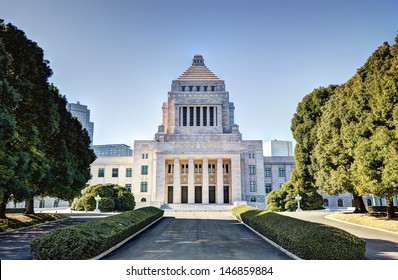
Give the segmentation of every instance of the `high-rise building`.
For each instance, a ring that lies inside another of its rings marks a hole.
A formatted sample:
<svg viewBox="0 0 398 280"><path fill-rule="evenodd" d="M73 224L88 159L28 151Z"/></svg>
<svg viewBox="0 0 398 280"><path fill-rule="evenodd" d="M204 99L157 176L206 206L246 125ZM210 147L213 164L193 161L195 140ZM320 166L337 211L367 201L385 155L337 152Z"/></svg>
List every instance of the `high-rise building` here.
<svg viewBox="0 0 398 280"><path fill-rule="evenodd" d="M86 105L82 105L78 100L77 103L67 103L66 107L69 112L81 122L83 128L86 129L89 135L91 141L91 145L93 143L94 123L90 121L90 111L87 107Z"/></svg>

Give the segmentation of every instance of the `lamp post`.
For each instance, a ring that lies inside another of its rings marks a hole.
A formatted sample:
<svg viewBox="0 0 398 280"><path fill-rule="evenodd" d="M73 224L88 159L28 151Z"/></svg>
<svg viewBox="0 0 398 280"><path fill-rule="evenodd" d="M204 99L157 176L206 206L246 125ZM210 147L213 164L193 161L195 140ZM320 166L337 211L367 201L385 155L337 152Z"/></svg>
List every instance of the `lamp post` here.
<svg viewBox="0 0 398 280"><path fill-rule="evenodd" d="M99 202L101 199L101 197L97 194L98 195L94 198L96 202L96 209L93 211L99 213L100 211L98 207L99 207Z"/></svg>
<svg viewBox="0 0 398 280"><path fill-rule="evenodd" d="M295 198L297 202L297 207L296 212L301 212L302 210L300 207L300 202L302 198L299 194L295 197Z"/></svg>

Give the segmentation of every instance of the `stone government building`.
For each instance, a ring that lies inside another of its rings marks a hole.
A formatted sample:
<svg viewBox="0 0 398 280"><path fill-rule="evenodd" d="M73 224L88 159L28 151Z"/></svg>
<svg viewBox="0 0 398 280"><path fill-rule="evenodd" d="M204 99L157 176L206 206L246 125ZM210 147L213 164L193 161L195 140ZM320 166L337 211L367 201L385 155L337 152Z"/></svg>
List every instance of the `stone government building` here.
<svg viewBox="0 0 398 280"><path fill-rule="evenodd" d="M275 184L272 180L272 173L278 174L277 186L288 180L294 165L291 142L281 141L271 141L268 156L264 157L263 144L261 140L243 140L238 126L234 120L234 104L230 100L229 92L225 89L225 83L207 68L201 55L195 55L191 66L172 83L170 92L168 92L167 101L163 103L163 119L153 140L135 140L134 145L133 176L132 190L137 201L157 206L168 204L194 203L201 204L240 204L248 202L258 202L264 205L266 192L270 192ZM272 154L272 149L280 151L276 156Z"/></svg>

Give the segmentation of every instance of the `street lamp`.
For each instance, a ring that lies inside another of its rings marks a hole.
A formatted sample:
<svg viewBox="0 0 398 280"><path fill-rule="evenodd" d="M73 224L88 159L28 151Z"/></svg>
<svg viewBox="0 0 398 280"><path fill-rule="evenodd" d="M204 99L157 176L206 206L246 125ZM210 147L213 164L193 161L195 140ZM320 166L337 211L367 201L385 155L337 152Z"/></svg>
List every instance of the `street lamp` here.
<svg viewBox="0 0 398 280"><path fill-rule="evenodd" d="M98 207L99 207L99 202L101 199L101 197L97 194L98 195L94 198L96 202L96 209L93 211L99 213L100 211Z"/></svg>
<svg viewBox="0 0 398 280"><path fill-rule="evenodd" d="M301 212L302 210L300 207L300 202L302 198L299 194L295 197L295 198L297 202L297 207L296 212Z"/></svg>

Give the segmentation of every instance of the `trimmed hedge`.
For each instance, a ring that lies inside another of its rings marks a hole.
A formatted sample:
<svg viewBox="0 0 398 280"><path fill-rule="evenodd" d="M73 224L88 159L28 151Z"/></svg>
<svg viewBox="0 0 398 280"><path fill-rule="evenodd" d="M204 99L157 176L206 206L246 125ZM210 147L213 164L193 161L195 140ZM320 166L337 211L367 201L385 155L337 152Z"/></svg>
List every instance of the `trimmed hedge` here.
<svg viewBox="0 0 398 280"><path fill-rule="evenodd" d="M31 241L31 253L35 259L58 260L69 260L90 259L100 254L121 242L159 218L163 216L164 211L158 208L152 207L146 207L112 216L54 230L44 234L36 238Z"/></svg>
<svg viewBox="0 0 398 280"><path fill-rule="evenodd" d="M368 211L368 212L373 213L383 212L386 213L387 211L387 207L385 206L368 206L366 207ZM394 212L398 212L398 206L394 206Z"/></svg>
<svg viewBox="0 0 398 280"><path fill-rule="evenodd" d="M363 240L343 230L322 224L309 222L285 216L272 212L262 211L246 205L242 205L232 209L232 214L240 220L279 245L301 258L309 260L341 260L364 259L366 248L365 249L366 242Z"/></svg>

